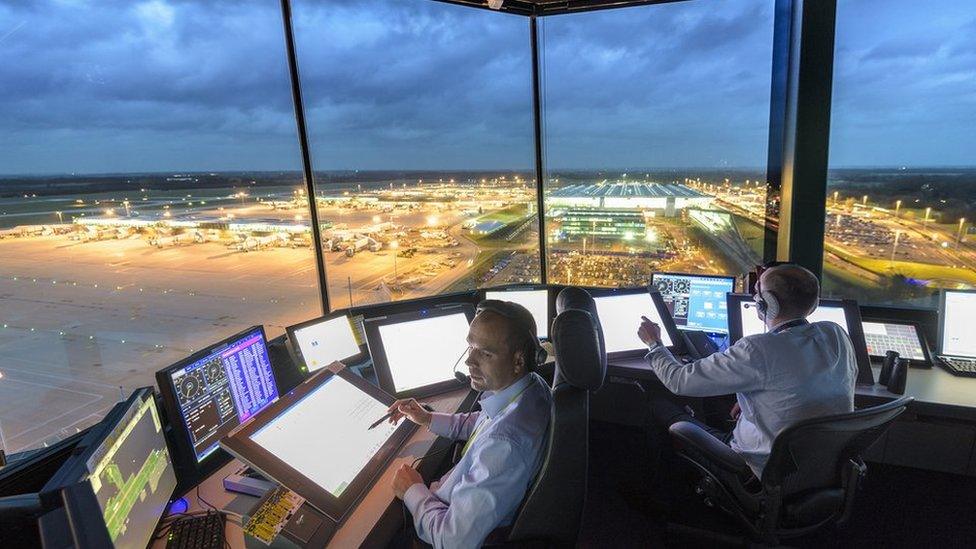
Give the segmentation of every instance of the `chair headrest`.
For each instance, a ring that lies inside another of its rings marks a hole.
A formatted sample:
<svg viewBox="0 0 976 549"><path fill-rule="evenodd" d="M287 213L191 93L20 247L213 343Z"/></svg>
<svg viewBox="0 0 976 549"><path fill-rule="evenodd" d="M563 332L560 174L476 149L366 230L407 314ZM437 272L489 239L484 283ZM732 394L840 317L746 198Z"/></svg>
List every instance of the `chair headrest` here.
<svg viewBox="0 0 976 549"><path fill-rule="evenodd" d="M554 347L556 359L556 368L553 387L564 381L575 387L592 391L601 388L606 374L606 355L602 351L599 324L589 312L579 309L567 309L558 314L553 322L550 335Z"/></svg>
<svg viewBox="0 0 976 549"><path fill-rule="evenodd" d="M599 321L594 300L587 290L577 287L568 286L562 289L558 294L556 300L556 315L568 309L580 309L589 312L599 325Z"/></svg>

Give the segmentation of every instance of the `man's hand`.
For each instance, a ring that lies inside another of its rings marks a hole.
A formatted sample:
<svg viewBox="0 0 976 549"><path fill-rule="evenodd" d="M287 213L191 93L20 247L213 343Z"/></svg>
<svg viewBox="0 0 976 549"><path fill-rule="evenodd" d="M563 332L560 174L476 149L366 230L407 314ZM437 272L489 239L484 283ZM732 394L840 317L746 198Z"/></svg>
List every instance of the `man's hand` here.
<svg viewBox="0 0 976 549"><path fill-rule="evenodd" d="M735 402L731 409L729 414L733 420L737 420L741 414L741 409L738 402Z"/></svg>
<svg viewBox="0 0 976 549"><path fill-rule="evenodd" d="M424 481L420 474L413 468L406 464L402 464L395 474L392 485L396 497L402 500L406 491L415 484L423 484Z"/></svg>
<svg viewBox="0 0 976 549"><path fill-rule="evenodd" d="M391 415L389 421L391 423L396 423L404 417L409 418L414 423L424 427L430 426L432 416L430 412L423 408L421 404L416 400L412 399L401 399L396 401L389 407L388 411Z"/></svg>
<svg viewBox="0 0 976 549"><path fill-rule="evenodd" d="M642 320L637 333L638 336L645 345L650 346L656 343L659 343L661 339L661 330L660 326L642 315Z"/></svg>

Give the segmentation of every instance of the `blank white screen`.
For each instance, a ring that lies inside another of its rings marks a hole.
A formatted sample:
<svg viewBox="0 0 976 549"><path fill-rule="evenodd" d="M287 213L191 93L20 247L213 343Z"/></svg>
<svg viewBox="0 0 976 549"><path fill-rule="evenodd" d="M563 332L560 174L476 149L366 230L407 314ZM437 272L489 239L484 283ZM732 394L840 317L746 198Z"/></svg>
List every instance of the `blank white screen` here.
<svg viewBox="0 0 976 549"><path fill-rule="evenodd" d="M395 391L400 392L427 386L454 379L453 367L468 346L466 339L469 327L467 317L462 311L454 314L379 326L380 339L388 362ZM460 362L458 370L466 373L466 368Z"/></svg>
<svg viewBox="0 0 976 549"><path fill-rule="evenodd" d="M759 318L756 310L757 306L755 301L745 300L740 302L740 312L743 337L758 334L764 333L766 330L764 323ZM806 318L809 322L828 321L834 322L841 326L842 329L849 334L845 312L842 306L825 306L821 305L810 315Z"/></svg>
<svg viewBox="0 0 976 549"><path fill-rule="evenodd" d="M531 313L535 321L537 329L537 336L541 338L548 337L548 290L520 290L518 291L486 291L486 299L498 300L514 302L523 306Z"/></svg>
<svg viewBox="0 0 976 549"><path fill-rule="evenodd" d="M956 356L972 357L976 355L976 339L973 335L973 328L976 323L976 293L945 291L945 306L943 323L942 354Z"/></svg>
<svg viewBox="0 0 976 549"><path fill-rule="evenodd" d="M309 371L315 371L332 363L358 354L360 350L358 345L348 317L344 315L295 330L295 335L299 349Z"/></svg>
<svg viewBox="0 0 976 549"><path fill-rule="evenodd" d="M343 491L396 430L396 426L385 422L370 431L368 426L387 413L387 407L339 376L333 376L252 435L250 439L333 495L339 497Z"/></svg>
<svg viewBox="0 0 976 549"><path fill-rule="evenodd" d="M597 297L594 299L604 335L607 353L636 350L647 347L636 334L641 323L641 316L645 316L661 326L661 335L662 343L666 346L673 346L672 341L649 294L645 293Z"/></svg>

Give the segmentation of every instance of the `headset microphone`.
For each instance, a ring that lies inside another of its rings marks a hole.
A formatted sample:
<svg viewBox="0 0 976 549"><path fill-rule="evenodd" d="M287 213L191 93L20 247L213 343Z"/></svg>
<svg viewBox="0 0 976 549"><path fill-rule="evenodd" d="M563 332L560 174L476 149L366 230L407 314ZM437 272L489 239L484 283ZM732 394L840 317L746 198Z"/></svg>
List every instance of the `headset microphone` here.
<svg viewBox="0 0 976 549"><path fill-rule="evenodd" d="M458 358L453 366L454 376L459 382L466 384L470 384L470 376L464 373L457 370L458 366L463 358L467 354L471 347L466 347L465 349Z"/></svg>

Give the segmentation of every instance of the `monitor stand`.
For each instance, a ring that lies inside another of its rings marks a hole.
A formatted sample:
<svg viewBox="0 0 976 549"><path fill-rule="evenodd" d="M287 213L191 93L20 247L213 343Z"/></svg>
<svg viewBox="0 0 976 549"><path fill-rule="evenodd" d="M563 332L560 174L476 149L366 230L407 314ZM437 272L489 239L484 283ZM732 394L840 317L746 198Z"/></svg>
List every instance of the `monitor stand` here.
<svg viewBox="0 0 976 549"><path fill-rule="evenodd" d="M278 484L265 478L245 464L242 464L236 471L230 474L223 479L223 487L228 491L261 497L270 490L278 486Z"/></svg>

